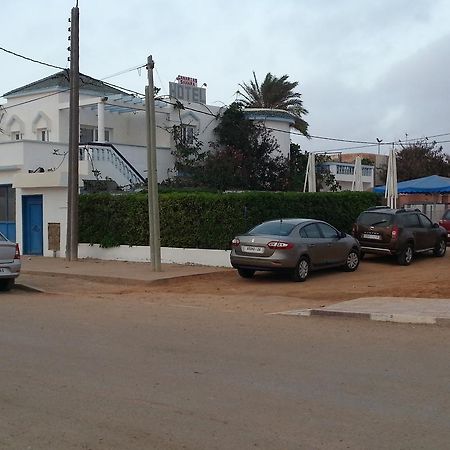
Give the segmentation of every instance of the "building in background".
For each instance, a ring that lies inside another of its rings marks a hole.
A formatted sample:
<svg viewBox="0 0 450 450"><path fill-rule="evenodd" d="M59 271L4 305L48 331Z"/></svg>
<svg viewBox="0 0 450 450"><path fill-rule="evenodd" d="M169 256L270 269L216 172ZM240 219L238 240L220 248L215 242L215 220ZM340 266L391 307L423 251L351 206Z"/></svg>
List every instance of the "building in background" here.
<svg viewBox="0 0 450 450"><path fill-rule="evenodd" d="M65 252L67 197L69 125L69 97L70 87L68 71L64 70L3 94L8 102L2 106L0 142L0 230L13 240L19 242L24 254L64 256ZM81 188L93 180L104 180L124 187L143 183L147 177L147 127L144 101L142 97L114 87L86 75L80 74L79 121L80 125L79 182ZM196 137L207 146L215 140L214 130L223 107L207 105L205 85L198 87L195 78L179 76L176 83L169 83L169 94L156 101L156 138L158 183L174 175L174 126L188 143ZM289 112L275 110L251 109L246 112L248 118L274 129L273 134L279 142L281 152L288 157L290 146L290 128L294 121ZM55 250L54 239L49 239L49 229L59 231L60 241Z"/></svg>

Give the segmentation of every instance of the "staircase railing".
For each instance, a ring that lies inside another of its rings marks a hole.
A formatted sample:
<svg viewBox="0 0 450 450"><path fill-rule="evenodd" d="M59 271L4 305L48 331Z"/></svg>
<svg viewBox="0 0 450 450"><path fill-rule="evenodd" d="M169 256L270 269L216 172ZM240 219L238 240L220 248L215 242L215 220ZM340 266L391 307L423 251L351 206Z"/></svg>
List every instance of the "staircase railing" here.
<svg viewBox="0 0 450 450"><path fill-rule="evenodd" d="M83 161L90 160L95 170L95 162L109 162L129 181L130 185L140 184L145 182L145 179L136 169L120 152L113 144L107 143L87 143L79 145L79 160Z"/></svg>

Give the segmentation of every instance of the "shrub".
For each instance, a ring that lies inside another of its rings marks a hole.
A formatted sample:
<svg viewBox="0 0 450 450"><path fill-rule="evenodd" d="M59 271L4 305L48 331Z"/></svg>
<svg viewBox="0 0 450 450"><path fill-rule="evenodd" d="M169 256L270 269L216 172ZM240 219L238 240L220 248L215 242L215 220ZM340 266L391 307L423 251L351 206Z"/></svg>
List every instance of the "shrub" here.
<svg viewBox="0 0 450 450"><path fill-rule="evenodd" d="M217 193L205 192L170 192L159 194L160 212L161 246L168 247L218 249L228 249L230 241L235 235L244 232L262 221L279 218L299 217L325 220L341 230L349 232L353 223L360 212L369 207L377 204L377 195L367 192L310 193L282 192L277 193L269 192ZM119 245L148 245L149 237L147 197L146 193L115 195L103 193L101 194L81 195L79 207L80 242L99 244L103 247L111 247Z"/></svg>

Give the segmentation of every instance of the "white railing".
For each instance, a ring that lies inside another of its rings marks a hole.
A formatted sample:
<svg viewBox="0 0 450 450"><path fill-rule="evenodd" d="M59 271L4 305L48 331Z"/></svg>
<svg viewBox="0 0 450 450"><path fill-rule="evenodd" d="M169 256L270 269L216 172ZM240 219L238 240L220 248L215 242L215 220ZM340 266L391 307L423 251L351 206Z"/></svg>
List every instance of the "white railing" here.
<svg viewBox="0 0 450 450"><path fill-rule="evenodd" d="M111 144L87 144L79 146L79 161L88 161L92 167L93 174L98 178L108 178L115 179L114 174L108 169L108 174L101 173L98 169L101 165L102 168L109 166L109 168L117 172L131 185L142 184L145 180L134 167L131 163L129 163L117 149Z"/></svg>
<svg viewBox="0 0 450 450"><path fill-rule="evenodd" d="M338 164L336 166L336 173L342 175L354 175L354 171L355 169L354 165L350 165ZM370 167L362 167L362 175L365 176L372 176L372 172L373 168L369 166Z"/></svg>

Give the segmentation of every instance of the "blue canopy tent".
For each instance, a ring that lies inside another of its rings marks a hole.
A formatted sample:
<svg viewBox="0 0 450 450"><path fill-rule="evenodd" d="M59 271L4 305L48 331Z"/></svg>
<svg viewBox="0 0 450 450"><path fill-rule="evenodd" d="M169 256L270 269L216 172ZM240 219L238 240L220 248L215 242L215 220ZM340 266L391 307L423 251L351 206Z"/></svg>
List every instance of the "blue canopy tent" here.
<svg viewBox="0 0 450 450"><path fill-rule="evenodd" d="M399 194L416 193L450 193L450 178L434 175L430 176L416 179L399 182L397 186L398 192ZM378 186L373 189L374 192L384 194L385 190L385 186Z"/></svg>

